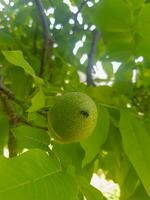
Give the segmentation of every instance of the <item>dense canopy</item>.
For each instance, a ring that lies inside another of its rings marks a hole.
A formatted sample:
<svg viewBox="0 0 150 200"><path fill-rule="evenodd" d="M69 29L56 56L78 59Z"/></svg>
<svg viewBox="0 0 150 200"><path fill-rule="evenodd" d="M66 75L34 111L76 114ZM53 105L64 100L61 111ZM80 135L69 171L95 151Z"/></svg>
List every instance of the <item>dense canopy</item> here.
<svg viewBox="0 0 150 200"><path fill-rule="evenodd" d="M106 179L110 179L120 185L120 200L150 200L150 194L150 75L150 0L144 0L26 0L0 0L0 7L0 156L0 197L4 200L25 200L46 200L50 199L61 200L83 200L85 196L87 200L100 200L108 198L107 194L94 188L90 183L93 174L105 175ZM52 108L58 97L69 92L81 92L90 96L96 104L98 109L98 118L97 125L91 136L80 142L69 144L60 144L49 137L47 117L48 110ZM9 159L4 158L3 153L9 151Z"/></svg>

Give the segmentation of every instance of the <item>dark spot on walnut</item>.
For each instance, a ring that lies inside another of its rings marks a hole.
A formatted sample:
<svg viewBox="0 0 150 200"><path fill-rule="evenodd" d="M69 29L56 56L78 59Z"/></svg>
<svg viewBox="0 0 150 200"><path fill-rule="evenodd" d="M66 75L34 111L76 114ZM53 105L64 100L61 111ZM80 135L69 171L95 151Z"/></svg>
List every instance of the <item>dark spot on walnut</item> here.
<svg viewBox="0 0 150 200"><path fill-rule="evenodd" d="M80 111L80 114L87 118L89 115L90 114L86 111L82 111L84 110Z"/></svg>

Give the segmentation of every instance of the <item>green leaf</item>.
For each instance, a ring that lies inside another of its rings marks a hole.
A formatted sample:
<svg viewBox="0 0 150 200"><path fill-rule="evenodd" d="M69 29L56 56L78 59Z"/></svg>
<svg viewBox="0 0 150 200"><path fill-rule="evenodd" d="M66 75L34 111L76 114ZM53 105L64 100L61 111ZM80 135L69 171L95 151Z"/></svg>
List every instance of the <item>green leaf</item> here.
<svg viewBox="0 0 150 200"><path fill-rule="evenodd" d="M129 168L129 170L126 170L126 172L124 176L124 179L120 185L121 195L121 199L129 199L129 197L133 194L134 194L135 191L139 183L139 179L135 171L131 165L130 163ZM123 174L122 172L121 175Z"/></svg>
<svg viewBox="0 0 150 200"><path fill-rule="evenodd" d="M126 111L122 111L121 113L120 128L121 133L123 142L124 149L130 161L133 165L143 184L149 196L150 196L150 156L149 152L150 142L150 136L146 129L142 120L136 118L130 114Z"/></svg>
<svg viewBox="0 0 150 200"><path fill-rule="evenodd" d="M31 100L32 104L27 111L28 112L34 112L44 107L45 105L45 96L41 87L39 90L34 96Z"/></svg>
<svg viewBox="0 0 150 200"><path fill-rule="evenodd" d="M150 196L149 198L145 191L141 183L137 188L134 193L128 200L150 200Z"/></svg>
<svg viewBox="0 0 150 200"><path fill-rule="evenodd" d="M43 84L43 80L35 75L35 73L33 69L30 65L24 58L22 51L16 50L18 51L2 51L3 54L9 63L10 62L12 64L20 67L23 68L26 73L32 76L36 84L40 85Z"/></svg>
<svg viewBox="0 0 150 200"><path fill-rule="evenodd" d="M9 34L6 32L1 30L0 33L0 46L4 45L3 46L5 45L5 46L9 47L7 46L12 47L10 46L15 45L15 41L16 42L14 38Z"/></svg>
<svg viewBox="0 0 150 200"><path fill-rule="evenodd" d="M83 192L83 194L86 198L88 200L106 200L104 196L102 195L100 191L95 188L86 181L87 180L83 178L85 177L78 177L78 181L80 188L82 194Z"/></svg>
<svg viewBox="0 0 150 200"><path fill-rule="evenodd" d="M98 166L98 170L100 167L103 171L107 172L107 179L111 179L120 184L121 185L124 179L124 177L129 169L130 163L127 158L127 156L125 156L122 148L121 137L119 130L111 123L110 122L109 133L107 140L100 150L98 157L99 162Z"/></svg>
<svg viewBox="0 0 150 200"><path fill-rule="evenodd" d="M84 152L79 143L65 144L63 144L53 143L53 150L52 150L57 156L58 157L63 168L67 168L68 166L73 165L78 172L79 170L80 172L81 168L82 161L84 157Z"/></svg>
<svg viewBox="0 0 150 200"><path fill-rule="evenodd" d="M136 33L132 32L132 31L134 24L134 14L133 10L128 4L127 0L126 1L122 0L101 0L91 8L89 8L87 13L86 14L88 17L88 13L91 12L90 19L91 17L92 21L102 33L102 37L105 44L105 47L106 51L105 56L109 55L110 60L117 60L122 62L122 61L127 59L131 56L134 55L134 34Z"/></svg>
<svg viewBox="0 0 150 200"><path fill-rule="evenodd" d="M114 97L115 99L113 88L111 87L105 86L93 87L91 86L86 88L86 93L90 96L97 102L103 104L108 104L108 105L113 103Z"/></svg>
<svg viewBox="0 0 150 200"><path fill-rule="evenodd" d="M149 38L150 30L150 23L149 25L150 17L149 13L150 11L150 4L145 4L145 5L141 11L141 12L138 19L139 20L138 23L139 21L138 26L139 24L138 28L140 29L138 29L139 33L143 36L144 39L148 39Z"/></svg>
<svg viewBox="0 0 150 200"><path fill-rule="evenodd" d="M149 24L150 18L150 14L149 16L150 10L150 4L145 4L145 7L144 5L142 10L139 15L138 20L137 31L141 37L139 41L138 42L137 44L136 42L136 54L139 56L143 56L148 59L150 59L150 56L148 52L150 51L150 42L149 38L150 32L150 22Z"/></svg>
<svg viewBox="0 0 150 200"><path fill-rule="evenodd" d="M94 20L94 21L100 30L110 32L126 32L130 31L130 26L132 22L132 16L127 4L122 0L101 0L100 2L93 7L92 17Z"/></svg>
<svg viewBox="0 0 150 200"><path fill-rule="evenodd" d="M141 8L144 4L145 3L144 0L127 0L128 4L134 7L131 9L137 9Z"/></svg>
<svg viewBox="0 0 150 200"><path fill-rule="evenodd" d="M128 58L134 55L134 42L133 44L134 39L133 34L130 32L105 32L104 35L105 41L107 44L106 51L106 55L108 54L110 56L110 60L114 60L122 62L128 60Z"/></svg>
<svg viewBox="0 0 150 200"><path fill-rule="evenodd" d="M46 131L31 127L24 125L20 126L16 128L13 128L12 131L14 135L16 138L17 143L17 147L18 151L20 151L25 148L31 149L32 148L37 148L45 150L49 150L48 146L50 142L50 138Z"/></svg>
<svg viewBox="0 0 150 200"><path fill-rule="evenodd" d="M32 85L33 81L32 83L32 78L26 75L23 69L18 67L12 68L14 67L9 67L7 70L7 77L10 82L9 86L12 92L18 97L22 99L25 99L27 97L31 90Z"/></svg>
<svg viewBox="0 0 150 200"><path fill-rule="evenodd" d="M28 115L28 121L32 122L32 124L37 125L43 127L47 127L48 126L47 123L47 118L43 115L39 114L41 113L35 112L29 112L27 113Z"/></svg>
<svg viewBox="0 0 150 200"><path fill-rule="evenodd" d="M132 78L133 74L133 70L131 66L134 64L132 63L125 63L121 65L117 71L115 75L115 79L114 86L120 94L128 94L132 93L133 89Z"/></svg>
<svg viewBox="0 0 150 200"><path fill-rule="evenodd" d="M91 136L87 138L87 139L82 142L81 141L81 145L85 151L85 157L82 164L84 166L94 159L94 158L99 151L100 150L100 146L106 141L109 128L109 114L106 108L99 106L98 109L99 112L98 117L97 125Z"/></svg>
<svg viewBox="0 0 150 200"><path fill-rule="evenodd" d="M102 62L102 65L104 70L108 76L108 78L111 78L113 75L113 67L111 63L109 62Z"/></svg>
<svg viewBox="0 0 150 200"><path fill-rule="evenodd" d="M47 200L51 199L62 200L74 200L77 195L77 188L76 183L72 177L65 173L62 173L56 163L44 152L40 150L32 150L25 153L18 157L10 159L7 159L3 157L0 158L0 195L1 199L10 200L10 199L15 200L20 200L18 199L24 200L28 199L29 200Z"/></svg>

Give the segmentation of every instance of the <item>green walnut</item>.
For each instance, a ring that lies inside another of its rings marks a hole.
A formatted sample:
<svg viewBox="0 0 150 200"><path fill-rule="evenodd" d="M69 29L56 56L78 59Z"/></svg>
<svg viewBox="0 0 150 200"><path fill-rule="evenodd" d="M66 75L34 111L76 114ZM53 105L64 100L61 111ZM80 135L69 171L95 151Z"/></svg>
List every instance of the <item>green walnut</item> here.
<svg viewBox="0 0 150 200"><path fill-rule="evenodd" d="M48 115L48 122L50 135L58 142L63 143L68 143L77 142L81 140L90 136L96 125L97 117L97 109L95 104L93 100L87 95L83 93L77 92L70 92L61 96L56 102L53 107L49 110Z"/></svg>

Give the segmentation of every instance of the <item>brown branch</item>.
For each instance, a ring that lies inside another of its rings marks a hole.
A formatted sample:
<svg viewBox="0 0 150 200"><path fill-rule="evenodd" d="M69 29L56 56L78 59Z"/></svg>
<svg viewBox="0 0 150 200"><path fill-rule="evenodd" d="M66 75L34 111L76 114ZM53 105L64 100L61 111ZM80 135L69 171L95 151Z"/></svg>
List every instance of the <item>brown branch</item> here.
<svg viewBox="0 0 150 200"><path fill-rule="evenodd" d="M19 99L14 95L12 91L11 91L3 85L1 83L0 86L0 91L4 93L9 99L13 101L25 110L26 108L26 106L23 101Z"/></svg>
<svg viewBox="0 0 150 200"><path fill-rule="evenodd" d="M24 117L18 116L13 107L10 101L8 100L11 100L15 102L18 105L24 110L26 110L28 106L21 100L16 97L10 90L3 85L2 74L2 69L0 66L0 103L1 103L4 110L8 116L9 120L10 127L14 127L20 122L21 122L28 125L32 127L38 128L46 131L48 130L47 127L42 127L38 125L32 124L32 123L27 121ZM15 137L11 131L12 130L9 130L8 141L9 157L12 157L17 155L16 144ZM40 115L47 116L47 115L44 111L44 113L41 111L36 112L40 114Z"/></svg>
<svg viewBox="0 0 150 200"><path fill-rule="evenodd" d="M17 148L16 139L14 135L11 130L9 130L8 145L9 154L9 158L17 156Z"/></svg>
<svg viewBox="0 0 150 200"><path fill-rule="evenodd" d="M0 91L0 98L3 105L4 110L8 116L9 118L9 122L11 127L15 127L17 124L21 122L31 127L37 128L43 130L48 131L48 128L46 127L42 127L38 125L34 124L33 124L25 119L24 117L18 116L14 109L9 101L8 96L4 93L2 92L4 91ZM8 140L8 150L9 148L10 157L17 155L18 154L14 154L15 151L16 153L15 142L15 137L14 137L12 132L9 131Z"/></svg>
<svg viewBox="0 0 150 200"><path fill-rule="evenodd" d="M17 116L13 107L9 101L9 100L6 94L1 91L0 90L0 95L1 101L3 105L4 112L7 114L9 121L9 126L11 127L15 127L18 122L18 120ZM17 155L16 141L15 137L9 128L8 141L8 143L9 157L13 157Z"/></svg>
<svg viewBox="0 0 150 200"><path fill-rule="evenodd" d="M12 92L13 91L11 91L0 83L0 97L3 97L1 96L6 95L8 99L9 99L13 101L18 105L24 110L26 110L28 107L24 102L16 97ZM37 113L45 117L47 116L46 112L42 111L37 111ZM18 117L19 119L21 118L19 117Z"/></svg>
<svg viewBox="0 0 150 200"><path fill-rule="evenodd" d="M41 62L40 73L40 77L43 77L45 72L45 63L48 56L48 49L50 48L52 49L53 44L53 40L50 34L49 30L48 21L47 21L43 6L41 1L39 0L35 0L35 4L36 4L37 11L41 20L43 31L43 46L41 54Z"/></svg>
<svg viewBox="0 0 150 200"><path fill-rule="evenodd" d="M11 91L3 85L0 83L0 92L3 92L8 98L9 99L13 101L23 109L24 111L27 110L28 106L28 105L24 103L25 102L19 99L14 95L12 91ZM45 117L47 117L47 113L44 111L37 111L37 113Z"/></svg>
<svg viewBox="0 0 150 200"><path fill-rule="evenodd" d="M33 125L25 119L23 117L19 117L16 112L13 106L10 101L11 100L12 100L19 105L25 110L26 108L23 101L19 100L10 90L3 85L2 74L2 69L0 66L0 102L2 105L3 111L7 114L9 121L9 127L14 127L20 122L27 124L32 127L39 128L47 131L47 128L45 127L41 127L37 125ZM10 158L13 157L17 156L17 148L16 139L13 133L10 128L9 128L8 137L8 144L9 156Z"/></svg>
<svg viewBox="0 0 150 200"><path fill-rule="evenodd" d="M12 96L13 96L11 92L5 89L5 87L3 85L2 72L2 68L0 68L0 98L2 106L4 113L5 111L7 115L9 120L9 125L11 126L15 126L18 120L17 118L14 110L13 107L9 101L9 97ZM10 130L9 128L8 139L8 143L9 157L13 157L17 155L16 141L15 137L11 131Z"/></svg>
<svg viewBox="0 0 150 200"><path fill-rule="evenodd" d="M10 102L8 98L4 93L0 91L0 96L3 106L4 110L8 116L9 118L10 126L14 126L13 127L17 124L18 120L17 116L13 107Z"/></svg>
<svg viewBox="0 0 150 200"><path fill-rule="evenodd" d="M86 74L87 74L87 85L95 85L93 80L92 76L94 61L94 54L96 50L97 41L98 41L99 34L97 30L95 30L91 33L93 33L93 36L90 50L88 56L88 62Z"/></svg>
<svg viewBox="0 0 150 200"><path fill-rule="evenodd" d="M11 126L16 126L17 123L21 122L30 126L33 127L45 130L49 130L45 127L42 127L38 125L33 124L25 119L24 117L18 116L13 108L10 103L7 95L1 91L0 92L0 99L2 100L3 106L5 109L5 111L9 117ZM42 113L42 115L46 116L45 115L45 114Z"/></svg>

